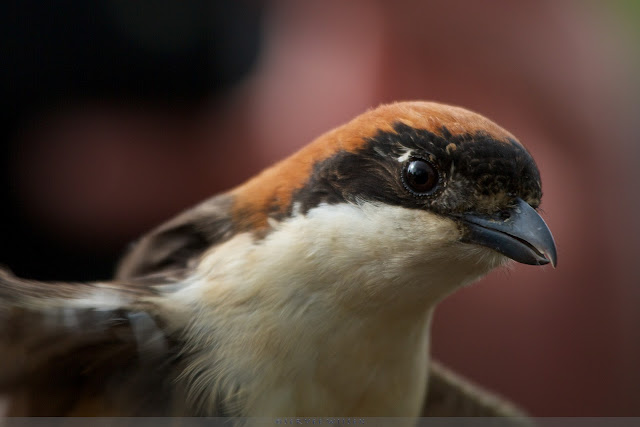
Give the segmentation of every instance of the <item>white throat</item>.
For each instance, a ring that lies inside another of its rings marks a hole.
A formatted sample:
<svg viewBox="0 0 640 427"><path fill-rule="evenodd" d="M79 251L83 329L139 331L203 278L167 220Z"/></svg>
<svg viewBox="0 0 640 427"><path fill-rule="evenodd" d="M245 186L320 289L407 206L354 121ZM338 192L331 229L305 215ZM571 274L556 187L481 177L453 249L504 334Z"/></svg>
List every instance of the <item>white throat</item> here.
<svg viewBox="0 0 640 427"><path fill-rule="evenodd" d="M366 203L358 205L322 205L307 213L274 225L276 229L257 243L249 234L238 235L205 255L190 286L174 295L171 300L192 314L188 341L201 344L187 374L193 393L199 395L204 408L223 398L229 388L235 390L234 400L248 416L418 416L426 388L429 347L429 327L433 307L445 295L459 286L473 281L499 263L501 258L482 248L458 243L458 230L453 221L424 211Z"/></svg>

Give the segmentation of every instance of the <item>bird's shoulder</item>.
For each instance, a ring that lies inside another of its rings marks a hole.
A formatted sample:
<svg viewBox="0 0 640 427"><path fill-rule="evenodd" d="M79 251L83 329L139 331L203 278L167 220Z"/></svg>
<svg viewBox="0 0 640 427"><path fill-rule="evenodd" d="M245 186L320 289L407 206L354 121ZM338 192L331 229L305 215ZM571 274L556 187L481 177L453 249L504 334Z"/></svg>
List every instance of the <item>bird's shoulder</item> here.
<svg viewBox="0 0 640 427"><path fill-rule="evenodd" d="M234 225L230 213L233 199L230 194L221 194L205 201L183 212L144 235L134 243L121 260L115 276L119 279L141 278L142 282L152 283L156 282L160 283L185 277L203 253L212 247L229 239L234 233Z"/></svg>

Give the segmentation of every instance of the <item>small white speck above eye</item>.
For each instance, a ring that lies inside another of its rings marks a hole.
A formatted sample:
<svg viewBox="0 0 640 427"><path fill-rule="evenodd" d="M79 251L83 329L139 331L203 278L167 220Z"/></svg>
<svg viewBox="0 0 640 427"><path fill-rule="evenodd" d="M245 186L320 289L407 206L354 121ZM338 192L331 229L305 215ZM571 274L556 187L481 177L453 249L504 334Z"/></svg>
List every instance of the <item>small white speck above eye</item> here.
<svg viewBox="0 0 640 427"><path fill-rule="evenodd" d="M401 163L406 161L410 158L412 154L412 150L408 150L401 156L396 159Z"/></svg>

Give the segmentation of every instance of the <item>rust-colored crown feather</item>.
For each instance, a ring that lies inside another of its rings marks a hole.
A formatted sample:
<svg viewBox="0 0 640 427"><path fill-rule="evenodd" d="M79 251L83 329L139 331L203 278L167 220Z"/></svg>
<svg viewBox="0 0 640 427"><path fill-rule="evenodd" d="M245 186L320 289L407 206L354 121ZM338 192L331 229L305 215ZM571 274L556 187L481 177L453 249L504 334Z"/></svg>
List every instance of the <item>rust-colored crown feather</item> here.
<svg viewBox="0 0 640 427"><path fill-rule="evenodd" d="M431 102L416 102L400 102L381 106L366 112L347 123L322 135L291 156L269 168L234 190L233 217L239 230L255 230L267 227L267 218L274 213L283 214L290 208L293 194L305 185L310 178L314 165L342 151L355 153L364 148L375 135L381 132L395 132L394 126L400 123L417 130L425 130L440 136L446 130L451 136L468 135L483 133L495 140L509 144L516 139L513 135L483 116L462 108Z"/></svg>

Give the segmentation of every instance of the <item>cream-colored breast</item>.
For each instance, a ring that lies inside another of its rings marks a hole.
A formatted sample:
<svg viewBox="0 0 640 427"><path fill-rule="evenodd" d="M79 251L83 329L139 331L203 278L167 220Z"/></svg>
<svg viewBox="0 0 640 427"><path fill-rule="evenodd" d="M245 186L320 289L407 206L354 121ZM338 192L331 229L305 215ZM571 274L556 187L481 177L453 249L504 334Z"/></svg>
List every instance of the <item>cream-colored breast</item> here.
<svg viewBox="0 0 640 427"><path fill-rule="evenodd" d="M461 251L456 228L451 221L426 212L398 207L362 204L323 206L274 226L276 230L258 242L247 234L239 235L206 254L191 285L176 295L176 300L193 312L191 324L187 331L188 342L197 343L196 354L185 374L194 396L199 396L205 411L233 391L233 401L244 416L418 416L424 396L427 378L429 322L433 306L447 293L487 272L493 265L478 263L478 256L486 257L486 252L469 245L469 262L452 267L447 260L451 251Z"/></svg>

